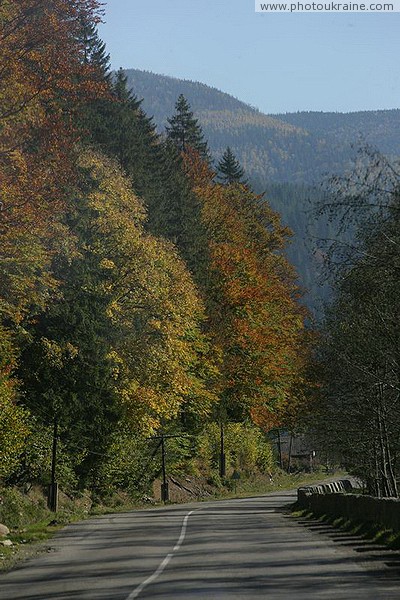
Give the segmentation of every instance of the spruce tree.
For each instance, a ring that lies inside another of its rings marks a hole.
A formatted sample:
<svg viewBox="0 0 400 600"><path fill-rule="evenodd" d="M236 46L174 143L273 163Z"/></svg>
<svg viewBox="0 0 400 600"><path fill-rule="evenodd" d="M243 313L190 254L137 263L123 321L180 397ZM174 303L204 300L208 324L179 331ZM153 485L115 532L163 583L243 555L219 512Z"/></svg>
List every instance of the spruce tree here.
<svg viewBox="0 0 400 600"><path fill-rule="evenodd" d="M141 101L138 101L136 98L128 88L127 77L124 70L121 68L119 68L115 75L113 82L113 93L116 99L122 102L134 102L136 109L140 106Z"/></svg>
<svg viewBox="0 0 400 600"><path fill-rule="evenodd" d="M237 160L230 147L227 147L221 159L217 165L217 177L222 183L227 185L236 183L241 184L246 184L249 182L245 177L245 173L238 160Z"/></svg>
<svg viewBox="0 0 400 600"><path fill-rule="evenodd" d="M203 133L198 121L193 115L190 105L184 96L181 93L175 105L176 112L171 118L167 120L169 124L166 128L168 138L174 143L180 152L185 152L189 147L198 151L202 158L209 162L210 156L207 141L205 141Z"/></svg>
<svg viewBox="0 0 400 600"><path fill-rule="evenodd" d="M116 386L115 371L116 365L110 354L113 327L107 314L109 294L104 285L104 271L92 249L96 234L92 224L96 216L84 197L80 197L76 206L71 208L64 222L75 234L78 253L73 258L68 251L55 257L53 267L54 273L60 282L59 297L26 328L29 333L27 344L22 353L18 377L23 383L26 394L25 403L40 422L48 426L57 421L59 428L59 435L65 451L70 456L81 485L86 485L90 474L95 472L101 458L101 453L106 452L121 413ZM89 192L92 185L88 176L87 187Z"/></svg>
<svg viewBox="0 0 400 600"><path fill-rule="evenodd" d="M184 168L181 153L172 139L162 140L157 134L154 123L142 110L141 103L128 89L126 76L120 69L115 75L112 88L113 94L118 101L106 100L89 104L83 120L83 127L90 136L89 141L103 151L117 159L131 179L135 192L142 198L148 210L147 228L152 234L170 239L178 248L191 269L196 264L202 263L206 254L200 221L200 204L192 189Z"/></svg>
<svg viewBox="0 0 400 600"><path fill-rule="evenodd" d="M81 43L83 56L83 63L94 65L98 67L101 75L105 80L110 81L110 56L107 52L105 43L99 37L96 25L92 22L88 20L83 14L81 17L81 33L79 41Z"/></svg>

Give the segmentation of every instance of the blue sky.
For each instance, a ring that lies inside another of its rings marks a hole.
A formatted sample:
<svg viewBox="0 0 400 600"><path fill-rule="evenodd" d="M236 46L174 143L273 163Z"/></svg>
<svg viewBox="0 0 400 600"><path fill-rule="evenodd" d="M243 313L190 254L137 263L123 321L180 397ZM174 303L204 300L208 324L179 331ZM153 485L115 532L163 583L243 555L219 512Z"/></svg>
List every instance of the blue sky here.
<svg viewBox="0 0 400 600"><path fill-rule="evenodd" d="M100 34L111 54L113 68L137 68L177 77L200 81L229 93L267 113L288 112L300 110L349 111L400 107L400 13L302 14L255 14L253 0L107 0L105 8L105 23L100 26Z"/></svg>

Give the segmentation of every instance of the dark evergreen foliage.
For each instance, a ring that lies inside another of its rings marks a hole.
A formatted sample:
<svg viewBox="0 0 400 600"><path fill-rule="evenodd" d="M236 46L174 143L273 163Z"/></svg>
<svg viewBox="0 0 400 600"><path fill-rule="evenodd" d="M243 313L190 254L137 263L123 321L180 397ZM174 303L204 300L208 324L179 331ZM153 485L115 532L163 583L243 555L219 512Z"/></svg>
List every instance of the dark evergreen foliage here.
<svg viewBox="0 0 400 600"><path fill-rule="evenodd" d="M217 166L217 172L218 178L222 183L227 184L232 184L236 183L243 184L247 184L248 181L245 177L245 173L243 169L230 148L228 146Z"/></svg>
<svg viewBox="0 0 400 600"><path fill-rule="evenodd" d="M27 328L29 342L22 353L18 376L23 383L26 392L25 403L44 425L51 425L57 419L61 439L65 450L70 454L76 464L76 472L83 486L94 475L96 467L103 458L102 453L106 452L112 433L120 415L120 404L116 397L115 380L115 366L109 355L114 332L105 311L109 300L100 283L104 277L97 257L90 249L93 236L91 212L81 198L75 210L69 213L68 221L78 238L78 249L81 254L71 261L68 256L58 258L54 265L54 273L64 281L60 289L60 297Z"/></svg>
<svg viewBox="0 0 400 600"><path fill-rule="evenodd" d="M105 43L99 37L96 25L82 16L81 19L81 37L80 41L82 45L83 56L82 59L85 64L92 64L97 66L99 70L99 76L109 81L111 76L110 67L110 56L107 52Z"/></svg>
<svg viewBox="0 0 400 600"><path fill-rule="evenodd" d="M114 77L112 90L116 100L100 101L87 107L83 120L83 125L90 135L92 143L99 146L100 150L117 159L131 179L135 191L143 200L148 210L147 228L153 234L168 238L179 248L182 256L191 269L197 264L196 273L200 270L206 256L206 250L198 216L200 210L199 201L191 189L183 168L181 155L175 144L169 139L162 139L157 133L154 123L142 110L141 101L128 90L124 72L120 69Z"/></svg>
<svg viewBox="0 0 400 600"><path fill-rule="evenodd" d="M202 158L209 160L209 154L208 145L204 138L202 130L197 119L194 117L189 104L181 93L175 105L175 113L172 117L167 119L169 125L166 128L167 136L176 146L180 152L184 152L189 149L193 149L199 152Z"/></svg>

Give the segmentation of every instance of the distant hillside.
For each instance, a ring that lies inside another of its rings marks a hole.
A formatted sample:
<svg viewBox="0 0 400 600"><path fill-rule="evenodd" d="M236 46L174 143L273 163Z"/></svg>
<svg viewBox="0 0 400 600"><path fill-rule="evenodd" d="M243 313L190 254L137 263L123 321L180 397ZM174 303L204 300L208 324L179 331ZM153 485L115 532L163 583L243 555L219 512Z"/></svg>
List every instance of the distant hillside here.
<svg viewBox="0 0 400 600"><path fill-rule="evenodd" d="M143 99L143 107L146 113L152 116L159 129L163 129L167 123L167 118L173 114L176 100L181 92L186 97L200 122L215 157L219 157L229 144L250 176L262 179L266 178L276 181L285 180L286 163L291 160L291 147L296 146L307 146L310 135L301 129L275 118L265 115L254 108L225 93L201 83L177 79L138 70L131 69L126 71L129 86L138 97ZM253 151L257 146L257 153Z"/></svg>
<svg viewBox="0 0 400 600"><path fill-rule="evenodd" d="M319 196L318 183L328 174L342 172L351 165L351 158L354 154L353 144L357 145L361 137L384 152L395 156L400 156L400 110L375 111L344 114L338 113L303 112L291 114L267 115L227 94L201 83L177 79L138 70L131 69L126 71L130 88L143 102L142 106L147 114L152 116L160 131L164 129L168 117L172 115L177 97L182 93L188 100L195 115L200 121L214 157L218 158L229 144L246 170L254 189L259 192L265 191L273 207L281 213L283 221L291 227L295 235L287 254L299 271L302 284L309 290L308 303L314 308L326 294L326 287L322 292L317 283L319 266L311 255L317 244L317 238L326 236L328 224L314 221L310 216L310 208ZM330 231L328 237L334 236L336 232Z"/></svg>
<svg viewBox="0 0 400 600"><path fill-rule="evenodd" d="M143 107L147 114L152 115L161 131L165 125L168 117L173 114L175 101L180 93L184 94L202 125L214 154L217 158L229 144L257 186L265 187L265 182L317 183L326 174L344 170L349 165L353 151L351 146L359 141L360 135L368 142L379 147L385 153L400 155L400 110L373 111L343 114L337 113L301 112L292 114L266 115L230 95L201 83L178 79L133 69L126 71L130 87L139 98L143 98Z"/></svg>
<svg viewBox="0 0 400 600"><path fill-rule="evenodd" d="M355 142L361 137L377 147L384 153L396 156L400 155L400 108L391 110L365 111L346 113L302 112L273 115L278 119L294 126L302 128L321 137L334 138L341 143L351 144Z"/></svg>
<svg viewBox="0 0 400 600"><path fill-rule="evenodd" d="M144 108L149 114L153 115L156 122L161 126L166 124L166 119L172 114L177 97L181 92L185 95L196 111L203 110L217 111L222 110L236 110L244 107L254 112L258 112L234 97L217 89L198 82L194 82L134 69L125 70L129 84L140 98L144 98Z"/></svg>

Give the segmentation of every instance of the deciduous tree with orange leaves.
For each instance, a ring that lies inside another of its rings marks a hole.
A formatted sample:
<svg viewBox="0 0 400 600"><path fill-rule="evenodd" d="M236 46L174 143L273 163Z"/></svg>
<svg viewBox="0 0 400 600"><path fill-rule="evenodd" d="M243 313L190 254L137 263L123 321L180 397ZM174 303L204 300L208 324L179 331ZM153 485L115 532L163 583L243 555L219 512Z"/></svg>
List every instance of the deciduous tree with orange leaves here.
<svg viewBox="0 0 400 600"><path fill-rule="evenodd" d="M9 473L22 448L27 429L20 417L22 413L16 405L16 388L13 376L20 341L26 336L25 324L50 303L59 284L51 269L51 258L63 247L73 251L73 235L64 224L62 219L71 185L76 180L75 149L79 134L75 124L75 113L81 103L89 98L107 94L107 83L97 76L97 68L84 60L84 49L81 34L82 21L96 23L99 18L99 3L93 0L6 0L0 3L0 366L0 384L1 410L5 419L2 423L3 434L9 430L11 436L0 438L0 454L5 466L2 473ZM12 458L9 450L9 439L13 439L14 453Z"/></svg>
<svg viewBox="0 0 400 600"><path fill-rule="evenodd" d="M283 251L291 232L281 224L279 217L262 197L255 195L245 184L222 185L214 182L214 175L195 151L186 151L185 156L185 167L193 183L193 189L202 204L201 217L207 233L209 259L208 274L202 285L208 311L208 328L221 360L221 396L224 409L233 417L239 418L263 407L273 411L289 401L291 390L297 378L304 326L305 311L298 302L301 293L296 283L296 276Z"/></svg>
<svg viewBox="0 0 400 600"><path fill-rule="evenodd" d="M74 146L78 136L73 119L74 111L80 103L93 95L105 94L107 86L96 76L94 67L84 61L82 43L79 39L82 18L96 22L99 17L99 4L93 0L40 0L8 0L0 5L0 233L2 241L0 253L0 314L18 322L35 305L44 305L48 292L55 283L47 268L50 255L65 233L58 219L68 187L75 177Z"/></svg>

